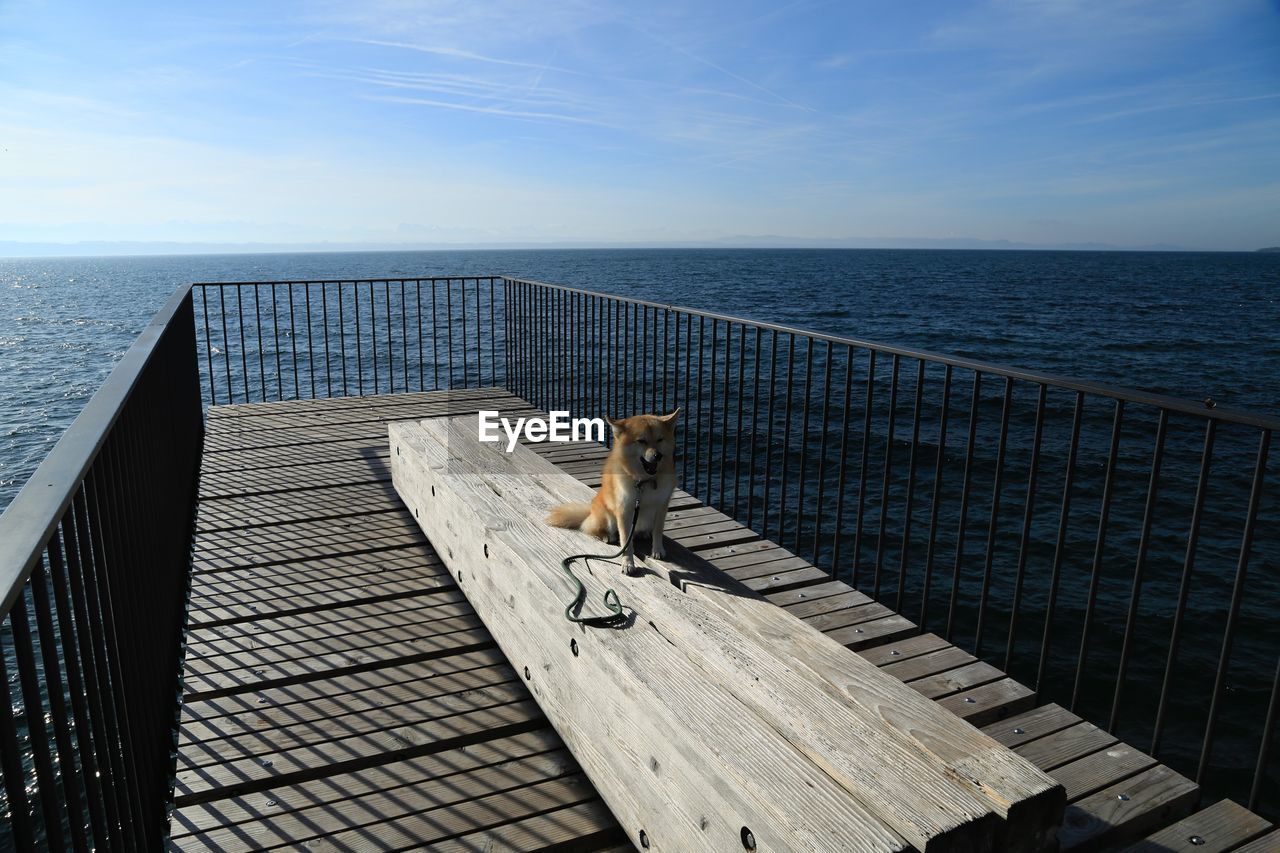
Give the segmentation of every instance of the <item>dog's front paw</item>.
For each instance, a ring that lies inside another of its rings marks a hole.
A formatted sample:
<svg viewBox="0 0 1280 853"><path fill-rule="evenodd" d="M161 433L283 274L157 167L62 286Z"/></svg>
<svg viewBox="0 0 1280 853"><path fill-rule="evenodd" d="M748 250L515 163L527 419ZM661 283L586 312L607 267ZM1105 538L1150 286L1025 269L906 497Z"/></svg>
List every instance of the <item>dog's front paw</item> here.
<svg viewBox="0 0 1280 853"><path fill-rule="evenodd" d="M634 577L640 575L641 573L635 563L633 555L628 555L623 566L623 575L630 577Z"/></svg>
<svg viewBox="0 0 1280 853"><path fill-rule="evenodd" d="M665 560L665 551L662 539L656 537L652 544L650 554L651 558L659 560Z"/></svg>

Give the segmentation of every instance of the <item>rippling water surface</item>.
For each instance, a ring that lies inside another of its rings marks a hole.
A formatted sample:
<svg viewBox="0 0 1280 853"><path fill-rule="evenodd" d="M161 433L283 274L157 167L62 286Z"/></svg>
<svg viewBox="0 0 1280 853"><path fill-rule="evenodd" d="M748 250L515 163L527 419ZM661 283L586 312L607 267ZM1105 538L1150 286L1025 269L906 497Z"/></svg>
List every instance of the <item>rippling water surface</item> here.
<svg viewBox="0 0 1280 853"><path fill-rule="evenodd" d="M878 341L1149 389L1273 413L1280 409L1280 256L1256 254L1016 252L893 250L644 250L413 252L0 260L0 508L7 504L155 310L182 282L503 273L729 313Z"/></svg>

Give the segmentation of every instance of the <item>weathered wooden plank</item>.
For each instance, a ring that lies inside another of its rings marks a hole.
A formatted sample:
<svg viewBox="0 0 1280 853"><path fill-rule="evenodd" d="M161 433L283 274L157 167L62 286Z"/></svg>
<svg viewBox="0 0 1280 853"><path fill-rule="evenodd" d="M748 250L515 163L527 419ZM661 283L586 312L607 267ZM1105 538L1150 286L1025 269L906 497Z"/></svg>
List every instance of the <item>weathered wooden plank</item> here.
<svg viewBox="0 0 1280 853"><path fill-rule="evenodd" d="M814 567L796 569L778 574L773 574L751 578L740 582L744 588L756 593L763 593L786 590L809 585L827 579L827 574ZM726 573L731 578L732 574Z"/></svg>
<svg viewBox="0 0 1280 853"><path fill-rule="evenodd" d="M344 578L318 579L309 587L301 584L269 585L240 590L202 586L199 593L193 593L188 618L188 626L199 627L256 619L263 616L293 614L340 607L367 600L405 599L455 587L452 578L441 565L436 571L424 568L390 572L371 572Z"/></svg>
<svg viewBox="0 0 1280 853"><path fill-rule="evenodd" d="M522 437L521 443L543 456L558 464L569 461L590 459L600 462L608 455L608 448L596 442L584 441L562 443L540 442L531 442Z"/></svg>
<svg viewBox="0 0 1280 853"><path fill-rule="evenodd" d="M746 580L767 575L780 574L800 569L814 568L811 563L795 556L767 562L740 562L736 565L716 565L723 571L730 576L740 580ZM727 523L737 525L737 521Z"/></svg>
<svg viewBox="0 0 1280 853"><path fill-rule="evenodd" d="M937 651L886 664L882 669L907 683L912 681L941 673L974 663L976 660L973 656L954 646L948 646Z"/></svg>
<svg viewBox="0 0 1280 853"><path fill-rule="evenodd" d="M222 437L238 433L280 429L300 424L318 424L335 426L378 420L385 421L423 418L457 413L474 412L478 409L494 407L513 412L517 407L529 409L528 404L504 391L458 391L447 396L434 399L417 399L395 395L382 395L378 398L365 398L366 405L355 407L318 406L303 411L267 410L248 417L217 417L210 419L208 431L211 436Z"/></svg>
<svg viewBox="0 0 1280 853"><path fill-rule="evenodd" d="M383 659L382 652L394 644L420 644L472 629L480 624L476 614L467 607L457 612L425 613L422 624L406 623L398 626L366 629L349 635L313 638L284 637L279 639L266 636L246 642L234 641L204 644L183 666L188 677L221 675L228 678L253 672L268 673L280 671L280 667L288 667L288 671L299 674L310 671L309 664L339 660L350 663Z"/></svg>
<svg viewBox="0 0 1280 853"><path fill-rule="evenodd" d="M1193 809L1199 794L1198 786L1165 766L1157 766L1068 804L1060 838L1061 851L1092 851L1141 836L1156 827L1181 818Z"/></svg>
<svg viewBox="0 0 1280 853"><path fill-rule="evenodd" d="M663 529L675 530L691 533L695 532L710 533L741 527L737 522L716 511L704 506L700 507L670 511L667 517L667 524L671 526Z"/></svg>
<svg viewBox="0 0 1280 853"><path fill-rule="evenodd" d="M742 567L779 563L794 565L793 561L800 559L792 552L780 546L773 545L773 547L748 550L744 552L735 552L709 558L717 567L726 570Z"/></svg>
<svg viewBox="0 0 1280 853"><path fill-rule="evenodd" d="M348 623L335 619L328 625L274 626L274 630L267 630L260 622L223 626L221 630L240 629L248 625L252 630L193 638L184 663L184 671L190 674L231 673L241 669L263 669L282 662L296 662L313 655L353 654L399 641L445 634L480 623L468 602L440 600L443 596L427 596L407 600L381 601L373 603L384 608L381 614L371 606L363 606L359 620ZM325 611L324 617L336 611Z"/></svg>
<svg viewBox="0 0 1280 853"><path fill-rule="evenodd" d="M938 700L938 704L975 726L982 726L1029 709L1035 704L1034 691L1007 677L987 684L957 693Z"/></svg>
<svg viewBox="0 0 1280 853"><path fill-rule="evenodd" d="M435 843L432 853L524 853L531 850L560 850L562 844L574 851L589 851L602 843L604 851L634 853L635 848L630 842L619 848L618 842L626 838L602 801L595 799L536 815L473 834Z"/></svg>
<svg viewBox="0 0 1280 853"><path fill-rule="evenodd" d="M409 515L402 508L398 511L369 514L357 514L333 519L296 521L264 526L248 526L236 529L205 533L199 531L193 538L193 547L199 554L215 559L223 552L252 549L269 550L303 546L315 540L327 540L337 536L347 536L354 539L386 533L398 534L422 541Z"/></svg>
<svg viewBox="0 0 1280 853"><path fill-rule="evenodd" d="M1173 851L1197 851L1201 853L1223 853L1262 835L1273 827L1270 822L1230 800L1222 800L1149 836L1144 840L1125 849L1123 853L1169 853Z"/></svg>
<svg viewBox="0 0 1280 853"><path fill-rule="evenodd" d="M726 544L749 541L760 538L755 532L739 525L726 525L724 529L713 532L701 532L697 530L684 534L677 531L667 537L678 542L691 551L699 551L705 549L715 548Z"/></svg>
<svg viewBox="0 0 1280 853"><path fill-rule="evenodd" d="M197 572L264 566L283 562L294 563L312 559L329 559L346 554L360 554L425 544L421 532L409 526L391 524L361 516L326 530L320 525L311 527L295 539L288 539L281 533L260 537L258 541L238 542L232 539L221 542L209 541L193 554L193 570Z"/></svg>
<svg viewBox="0 0 1280 853"><path fill-rule="evenodd" d="M984 733L1012 748L1061 730L1080 722L1081 718L1058 705L1051 703L988 725L983 728Z"/></svg>
<svg viewBox="0 0 1280 853"><path fill-rule="evenodd" d="M541 756L549 756L553 763L545 769L551 772L572 761L558 736L548 727L431 754L291 784L269 787L258 793L192 804L176 811L171 825L175 839L233 826L246 840L263 842L266 832L284 830L288 837L297 837L303 833L284 824L285 819L302 821L322 834L343 827L341 809L363 809L362 797L398 793L404 797L415 797L416 785L453 784L460 799L511 788L499 778L487 784L472 777L477 769L501 770L523 762L533 763ZM243 828L257 821L270 822L269 829Z"/></svg>
<svg viewBox="0 0 1280 853"><path fill-rule="evenodd" d="M184 687L188 699L205 698L210 695L259 690L273 682L301 680L334 670L353 670L377 666L398 658L415 658L420 659L457 653L484 646L492 642L487 631L473 621L473 617L459 617L454 624L457 630L425 636L409 636L399 641L349 652L320 653L309 657L261 665L254 668L205 674L189 673L185 676Z"/></svg>
<svg viewBox="0 0 1280 853"><path fill-rule="evenodd" d="M1274 853L1280 849L1280 830L1274 830L1237 848L1233 853Z"/></svg>
<svg viewBox="0 0 1280 853"><path fill-rule="evenodd" d="M443 850L451 839L458 838L458 850L538 850L537 827L520 834L517 821L538 816L569 804L598 802L590 785L583 776L574 775L546 781L452 805L447 808L404 815L393 821L381 822L316 839L307 849L318 851L348 851L366 846L382 850ZM608 820L598 812L592 817L596 826ZM481 839L464 840L469 834L482 831ZM510 833L505 841L498 843L504 832ZM526 839L533 843L524 848Z"/></svg>
<svg viewBox="0 0 1280 853"><path fill-rule="evenodd" d="M212 453L202 460L201 474L220 474L248 470L261 470L302 465L309 461L320 463L348 459L388 455L388 449L383 439L348 439L321 444L301 446Z"/></svg>
<svg viewBox="0 0 1280 853"><path fill-rule="evenodd" d="M897 615L893 611L877 602L870 602L863 605L819 614L815 616L805 617L803 621L818 630L827 632Z"/></svg>
<svg viewBox="0 0 1280 853"><path fill-rule="evenodd" d="M835 640L852 651L858 651L873 645L877 645L913 635L917 630L915 624L898 614L892 614L860 624L848 626L825 632L825 636Z"/></svg>
<svg viewBox="0 0 1280 853"><path fill-rule="evenodd" d="M366 571L347 577L319 577L313 586L287 581L275 585L255 577L253 586L239 589L225 583L203 584L192 594L190 625L197 626L211 621L217 613L227 613L240 609L248 611L243 619L222 618L218 621L242 621L280 614L340 607L366 600L412 597L454 587L452 578L442 566L426 566L386 571Z"/></svg>
<svg viewBox="0 0 1280 853"><path fill-rule="evenodd" d="M436 615L455 615L458 608L470 613L470 608L454 584L434 590L422 590L419 594L390 601L380 596L372 596L337 607L310 610L302 612L262 613L249 623L190 628L187 642L192 648L187 655L197 657L209 653L203 646L210 643L229 643L237 650L298 639L350 636L363 631L407 624L418 618L429 619Z"/></svg>
<svg viewBox="0 0 1280 853"><path fill-rule="evenodd" d="M220 423L231 418L246 417L250 418L283 413L302 413L373 409L387 405L432 404L447 400L475 400L481 403L504 398L520 400L504 388L497 386L462 389L429 390L358 396L334 396L306 399L212 405L207 411L208 421Z"/></svg>
<svg viewBox="0 0 1280 853"><path fill-rule="evenodd" d="M1065 786L1069 800L1076 800L1156 765L1156 761L1151 757L1125 744L1116 743L1113 747L1096 752L1056 768L1051 774Z"/></svg>
<svg viewBox="0 0 1280 853"><path fill-rule="evenodd" d="M437 555L420 541L408 547L386 549L378 551L335 555L325 558L292 562L280 562L238 568L193 572L193 591L198 595L215 595L240 590L262 590L262 595L291 594L306 590L314 582L338 581L356 578L362 575L383 576L418 571L425 577L436 574L443 566Z"/></svg>
<svg viewBox="0 0 1280 853"><path fill-rule="evenodd" d="M240 497L275 492L284 492L326 485L343 485L355 483L384 481L390 477L387 459L380 457L332 461L309 466L293 466L282 468L215 473L201 478L199 489L199 500L231 497Z"/></svg>
<svg viewBox="0 0 1280 853"><path fill-rule="evenodd" d="M336 441L361 440L373 442L380 439L385 428L380 422L372 421L336 426L301 426L222 436L206 436L204 452L211 456L267 448L294 448L313 445L326 445Z"/></svg>
<svg viewBox="0 0 1280 853"><path fill-rule="evenodd" d="M727 688L709 679L662 631L657 614L638 617L632 630L580 632L563 623L564 583L557 564L562 552L594 549L581 535L545 527L540 515L552 502L546 493L533 505L523 490L537 486L529 474L507 474L485 467L483 479L461 473L476 470L449 456L478 443L457 437L452 448L424 430L396 424L391 430L397 488L418 516L467 593L518 670L525 666L535 695L625 828L662 827L693 848L722 849L741 844L740 829L748 825L763 844L780 849L901 849L902 842L762 720L747 712ZM507 518L497 517L481 499L503 491ZM584 578L597 598L601 586L583 569ZM575 638L579 654L573 655L565 636ZM678 596L670 585L647 584L654 592L663 587ZM622 589L630 606L635 590ZM526 450L524 458L548 464ZM512 512L529 514L510 521ZM597 542L595 552L609 552Z"/></svg>
<svg viewBox="0 0 1280 853"><path fill-rule="evenodd" d="M541 495L540 500L536 488L528 488L535 480L539 487L549 486L554 478L544 470L533 474L528 470L524 470L520 476L512 478L514 482L510 483L504 480L502 484L502 489L509 489L515 494L508 494L504 491L504 500L517 503L523 506L529 504L536 505L540 503L544 505L556 499L563 499L567 496L563 492L551 495ZM758 660L754 659L753 666L765 668L760 670L759 683L763 685L767 680L771 685L778 684L785 684L788 676L780 670L776 672L768 668L773 664L781 665L781 661L771 650L768 654L773 655L772 661L767 657L762 657ZM1027 773L1036 780L1037 784L1041 786L1040 790L1061 801L1061 791L1047 777L1037 776L1037 772L1029 765L1009 754L1008 760L1013 762L1022 772ZM787 720L781 718L788 715L794 718L796 703L792 702L787 707L787 714L778 713L778 720L771 716L769 719L785 731L788 725L795 725ZM715 644L724 632L725 626L721 625L718 629L719 633L708 631L698 634L698 640L705 643ZM761 607L765 608L788 622L789 627L795 629L794 621L783 612L759 599L755 599ZM788 665L795 665L798 661L808 663L811 659L804 655L787 655L787 661ZM982 741L981 736L971 730L968 730L969 743L972 743L975 737L985 743L989 743L996 750L1003 751L1003 749L995 745L993 741ZM457 442L461 440L461 437L467 435L467 431L463 430L453 439L454 445L451 449L457 452L465 453L469 451L457 446ZM920 709L929 708L929 710L920 712L927 714L937 714L932 710L934 706L921 698L915 708ZM558 480L560 489L581 488L576 483L566 482L570 478L564 478ZM860 692L853 690L847 690L842 693L833 685L829 685L832 694L840 694L843 699L847 694ZM498 475L493 473L494 469L488 466L492 460L484 459L486 476L490 478ZM954 754L960 750L952 739L950 751ZM490 538L499 537L507 531L499 531L495 533L489 533ZM447 457L442 457L438 462L441 466L445 466L449 461ZM776 644L777 638L773 634L782 633L779 631L772 631L770 641ZM740 600L739 596L724 596L728 600L730 599L736 603ZM850 660L857 662L858 658L849 657L841 661L846 664ZM733 653L741 659L742 649L735 649ZM840 673L841 679L847 682L849 677L847 673ZM763 676L764 671L773 672L772 676L768 679ZM733 681L723 672L722 677L725 682ZM735 619L742 614L735 609L732 614ZM580 500L582 492L578 491L574 493ZM688 566L680 565L682 573L686 570ZM511 458L520 457L518 450ZM707 584L707 592L711 591L711 585ZM814 637L822 636L816 632L813 632ZM768 622L767 618L761 617L761 621ZM710 617L702 616L703 622ZM972 773L975 768L966 768ZM399 442L393 439L393 446ZM650 603L651 608L659 606ZM469 432L474 433L474 425ZM430 424L426 426L427 430L431 428ZM528 547L530 543L521 543ZM845 728L845 726L836 726L836 728ZM448 442L448 436L443 439ZM666 604L665 598L661 603ZM753 649L756 653L761 650ZM393 456L393 460L400 458ZM875 670L866 670L873 673ZM477 492L477 497L482 493ZM524 487L524 492L520 490ZM914 748L919 749L918 745ZM697 630L698 626L693 629ZM474 440L471 444L475 444ZM578 541L582 541L580 537Z"/></svg>
<svg viewBox="0 0 1280 853"><path fill-rule="evenodd" d="M761 539L756 541L734 544L705 550L700 552L701 558L719 566L722 559L734 557L740 555L758 554L765 552L786 551L770 540Z"/></svg>
<svg viewBox="0 0 1280 853"><path fill-rule="evenodd" d="M1005 677L1003 672L982 661L976 662L911 681L910 686L926 697L936 700L999 680Z"/></svg>
<svg viewBox="0 0 1280 853"><path fill-rule="evenodd" d="M512 403L503 406L501 399L469 402L462 400L431 407L426 406L389 413L372 412L354 417L343 423L318 423L312 418L300 418L288 425L275 427L207 434L204 448L206 453L214 454L272 447L289 448L307 444L327 444L335 441L363 439L373 441L385 440L387 422L433 416L458 415L500 405L505 415L529 415L538 412L523 401L511 397Z"/></svg>
<svg viewBox="0 0 1280 853"><path fill-rule="evenodd" d="M1016 751L1042 769L1050 772L1060 766L1113 746L1118 740L1109 733L1088 722L1082 722L1017 747Z"/></svg>
<svg viewBox="0 0 1280 853"><path fill-rule="evenodd" d="M290 730L274 729L260 736L244 736L232 744L222 741L190 744L179 754L175 787L175 805L181 806L353 769L371 762L379 764L416 753L452 748L479 736L498 737L538 725L543 717L533 700L510 702L511 689L488 688L445 702L432 699L357 717L328 720L306 728Z"/></svg>
<svg viewBox="0 0 1280 853"><path fill-rule="evenodd" d="M254 692L230 694L185 702L181 708L180 726L188 739L200 739L200 733L194 729L187 731L185 727L216 721L220 718L251 715L263 710L264 705L287 710L289 719L300 721L319 718L327 715L326 702L348 694L366 694L376 700L386 691L393 695L401 688L411 691L437 683L449 685L474 680L478 683L495 684L508 681L510 668L500 650L490 646L453 655L422 660L395 660L382 667L346 674L331 672L315 679L270 685Z"/></svg>
<svg viewBox="0 0 1280 853"><path fill-rule="evenodd" d="M824 587L828 584L819 584L801 591L794 598L794 602L786 606L787 612L797 618L808 619L830 613L852 608L858 608L872 603L872 599L862 593L852 589L834 594L815 598L813 592L816 587ZM768 599L773 600L772 593Z"/></svg>
<svg viewBox="0 0 1280 853"><path fill-rule="evenodd" d="M857 591L840 581L828 581L805 589L776 593L770 593L765 596L770 602L787 608L791 613L790 606L812 600L824 598ZM703 552L702 557L715 566L720 567L720 562L714 558L709 557Z"/></svg>
<svg viewBox="0 0 1280 853"><path fill-rule="evenodd" d="M869 663L878 666L883 666L947 648L951 645L942 638L933 634L922 634L873 648L861 651L860 656Z"/></svg>
<svg viewBox="0 0 1280 853"><path fill-rule="evenodd" d="M258 695L256 702L269 701L237 714L188 720L181 729L179 745L184 752L191 752L196 748L206 749L217 743L231 755L255 737L264 736L276 747L282 742L273 737L277 728L290 727L300 741L322 742L332 739L332 732L324 725L348 714L352 720L365 713L378 714L390 710L422 708L425 701L436 700L441 708L454 708L460 699L472 700L476 692L502 697L506 701L528 698L516 674L509 666L496 665L492 667L447 674L429 673L424 684L387 684L380 692L365 688L314 699L304 704L277 705L270 703L270 690ZM411 667L396 667L396 671L408 671Z"/></svg>
<svg viewBox="0 0 1280 853"><path fill-rule="evenodd" d="M338 518L367 514L399 511L402 505L389 482L384 481L295 490L286 494L268 494L237 498L216 499L203 501L197 506L196 531L202 533L292 522Z"/></svg>
<svg viewBox="0 0 1280 853"><path fill-rule="evenodd" d="M197 582L216 582L222 579L257 578L268 585L273 582L290 583L297 578L301 583L316 573L350 571L354 573L411 568L417 566L428 567L440 564L438 556L424 538L410 545L349 553L340 553L305 559L289 559L288 555L266 554L257 562L249 565L225 567L208 564L199 559L200 553L193 554L194 571L193 576Z"/></svg>
<svg viewBox="0 0 1280 853"><path fill-rule="evenodd" d="M518 680L445 693L426 692L421 695L411 694L401 702L368 701L369 697L352 694L336 698L330 705L332 713L309 720L295 720L289 711L265 704L246 727L241 720L225 718L192 726L192 732L184 742L178 766L179 774L199 768L219 768L240 762L251 756L277 756L287 753L305 755L306 748L326 744L336 744L357 736L378 734L403 726L414 726L416 734L413 743L422 743L425 731L433 731L438 738L455 737L461 730L456 719L466 715L529 701L528 691Z"/></svg>

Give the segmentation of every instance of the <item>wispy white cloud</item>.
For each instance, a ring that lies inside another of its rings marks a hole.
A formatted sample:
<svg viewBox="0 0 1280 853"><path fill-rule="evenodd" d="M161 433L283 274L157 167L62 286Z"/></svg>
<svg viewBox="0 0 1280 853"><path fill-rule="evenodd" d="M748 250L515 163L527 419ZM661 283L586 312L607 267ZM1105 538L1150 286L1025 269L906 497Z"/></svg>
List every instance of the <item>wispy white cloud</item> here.
<svg viewBox="0 0 1280 853"><path fill-rule="evenodd" d="M0 194L36 228L87 217L128 229L163 220L230 228L249 206L276 221L331 238L346 225L391 234L404 221L508 236L595 239L627 233L959 234L1020 239L1019 222L1060 223L1078 238L1122 243L1170 240L1156 229L1192 231L1196 197L1219 217L1228 197L1240 205L1241 242L1277 224L1258 177L1280 173L1274 58L1260 48L1258 2L1190 3L979 0L920 9L827 2L697 4L660 0L640 11L617 0L573 0L551 4L450 0L303 0L299 6L262 8L241 19L234 11L162 7L129 26L93 9L75 54L60 49L67 20L40 5L0 6L0 40L0 117L10 149L0 160ZM1183 219L1133 213L1168 199Z"/></svg>
<svg viewBox="0 0 1280 853"><path fill-rule="evenodd" d="M607 126L603 123L595 120L554 113L541 113L491 106L468 104L440 100L403 96L379 95L366 95L367 99L388 103L395 103L485 114L524 120L557 122L586 125Z"/></svg>

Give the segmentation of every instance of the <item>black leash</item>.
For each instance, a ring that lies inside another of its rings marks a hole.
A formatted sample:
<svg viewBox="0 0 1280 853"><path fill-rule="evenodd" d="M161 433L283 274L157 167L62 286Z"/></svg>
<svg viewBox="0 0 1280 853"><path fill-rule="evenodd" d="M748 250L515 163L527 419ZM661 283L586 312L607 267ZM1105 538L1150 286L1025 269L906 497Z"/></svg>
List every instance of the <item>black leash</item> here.
<svg viewBox="0 0 1280 853"><path fill-rule="evenodd" d="M585 602L586 590L582 582L572 570L570 563L578 559L597 559L612 560L624 557L634 537L640 509L641 489L646 482L653 482L656 489L656 480L646 480L637 482L637 494L633 511L630 531L626 540L616 554L605 556L593 554L575 554L565 557L561 562L562 570L576 586L576 593L565 609L565 617L568 621L589 627L616 628L624 627L628 619L615 591L611 588L607 589L603 596L603 603L610 613L606 615L584 617L575 614Z"/></svg>

